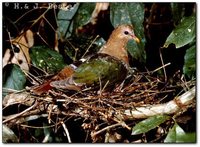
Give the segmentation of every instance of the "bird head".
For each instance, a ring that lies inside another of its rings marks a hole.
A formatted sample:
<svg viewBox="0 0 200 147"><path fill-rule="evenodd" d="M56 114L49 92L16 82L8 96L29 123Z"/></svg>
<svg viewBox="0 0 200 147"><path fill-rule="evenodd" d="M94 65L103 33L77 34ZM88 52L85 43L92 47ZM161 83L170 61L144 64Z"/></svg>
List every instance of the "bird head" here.
<svg viewBox="0 0 200 147"><path fill-rule="evenodd" d="M120 60L124 61L125 63L129 64L128 58L128 54L127 51L126 46L129 40L134 40L138 43L141 41L136 37L134 33L133 28L131 25L126 25L126 24L124 25L120 25L117 27L115 29L110 36L106 44L100 49L99 53L104 53L117 58Z"/></svg>
<svg viewBox="0 0 200 147"><path fill-rule="evenodd" d="M118 38L122 40L130 40L132 39L138 43L140 42L139 38L135 36L133 29L134 28L130 25L121 25L117 27L113 32L111 36L116 37L114 38Z"/></svg>

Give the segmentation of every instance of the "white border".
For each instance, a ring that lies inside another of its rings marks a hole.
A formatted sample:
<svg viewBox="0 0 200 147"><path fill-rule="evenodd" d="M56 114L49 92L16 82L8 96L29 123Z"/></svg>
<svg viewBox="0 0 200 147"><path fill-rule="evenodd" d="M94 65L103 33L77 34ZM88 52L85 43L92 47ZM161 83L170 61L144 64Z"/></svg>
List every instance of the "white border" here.
<svg viewBox="0 0 200 147"><path fill-rule="evenodd" d="M199 72L199 66L198 62L199 56L198 46L199 48L198 34L200 34L199 29L199 24L198 20L199 12L198 7L199 1L195 1L175 0L177 1L161 0L157 1L155 0L150 1L138 0L133 1L131 0L119 1L121 0L106 0L90 1L80 0L76 1L66 0L60 0L58 1L54 0L48 1L50 0L38 0L34 1L32 0L28 1L24 0L2 0L0 4L0 16L2 16L2 2L196 2L197 4L197 17L196 21L197 27L197 88L198 90L200 80L199 80L198 76ZM198 145L199 147L200 137L199 133L200 133L198 122L199 122L198 111L198 103L197 104L197 124L196 122L197 128L197 132L196 130L197 138L197 142L196 144L111 144L113 145L123 145L121 146L128 145L138 146L155 145L159 145L157 146L163 145L167 146L176 145L186 146L191 145ZM1 122L0 130L0 134L1 146L11 146L15 145L19 146L24 145L46 145L56 145L54 144L3 144L2 141L2 124ZM1 34L0 39L1 49L0 56L1 60L0 65L2 68L2 20L0 22L0 30ZM110 144L88 144L85 143L81 144L58 144L61 145L67 146L76 145L104 145L102 146L107 145L105 146L112 145ZM1 74L0 83L0 91L2 95L2 70L0 70L0 76ZM1 109L0 114L2 117L2 100L1 103ZM198 98L199 93L197 89L197 99L196 97L197 103L199 96ZM2 19L2 17L0 18Z"/></svg>

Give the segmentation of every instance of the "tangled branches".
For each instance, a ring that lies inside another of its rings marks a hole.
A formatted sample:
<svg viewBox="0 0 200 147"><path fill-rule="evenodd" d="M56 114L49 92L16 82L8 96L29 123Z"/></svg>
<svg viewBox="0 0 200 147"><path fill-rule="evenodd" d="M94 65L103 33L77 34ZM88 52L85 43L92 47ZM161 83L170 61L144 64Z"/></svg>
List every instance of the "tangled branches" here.
<svg viewBox="0 0 200 147"><path fill-rule="evenodd" d="M71 142L70 136L71 132L67 129L66 122L71 119L75 122L78 118L82 120L80 124L83 130L88 131L93 142L99 142L101 136L110 130L117 130L117 128L123 128L130 131L133 125L129 121L134 121L161 114L174 115L180 115L180 113L185 111L192 106L194 106L195 92L194 81L184 82L177 82L175 86L170 85L162 82L156 78L150 76L146 73L138 73L133 77L131 76L119 86L111 92L101 91L92 91L86 89L80 92L75 92L56 90L56 89L49 91L49 93L43 96L36 96L27 91L9 94L5 97L3 102L4 108L4 112L9 109L14 109L14 105L20 106L26 106L26 109L15 114L3 116L3 123L9 126L18 125L25 127L35 127L31 126L25 125L28 121L39 120L39 118L45 118L49 124L48 125L56 130L62 126L66 135L67 133L68 142ZM183 91L184 88L188 88L187 91Z"/></svg>

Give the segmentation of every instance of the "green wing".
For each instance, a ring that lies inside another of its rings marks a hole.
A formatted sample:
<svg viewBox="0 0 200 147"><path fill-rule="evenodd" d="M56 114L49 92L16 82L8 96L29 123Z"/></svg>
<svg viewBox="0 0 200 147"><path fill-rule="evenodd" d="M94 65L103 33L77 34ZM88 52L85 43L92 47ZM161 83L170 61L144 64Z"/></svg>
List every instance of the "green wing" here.
<svg viewBox="0 0 200 147"><path fill-rule="evenodd" d="M88 62L84 63L77 68L73 77L74 81L77 83L82 83L88 85L99 84L100 79L103 86L107 81L109 81L109 85L121 82L126 76L127 72L127 69L124 64L120 61L110 56L104 56L106 55L90 59Z"/></svg>

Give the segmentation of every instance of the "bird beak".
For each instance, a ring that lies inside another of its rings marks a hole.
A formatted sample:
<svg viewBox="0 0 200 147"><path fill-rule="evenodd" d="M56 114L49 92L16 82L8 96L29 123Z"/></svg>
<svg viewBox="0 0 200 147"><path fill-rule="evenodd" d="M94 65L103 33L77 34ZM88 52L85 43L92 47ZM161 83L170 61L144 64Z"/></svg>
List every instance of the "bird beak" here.
<svg viewBox="0 0 200 147"><path fill-rule="evenodd" d="M132 37L134 41L137 41L135 42L140 43L140 39L134 35Z"/></svg>

